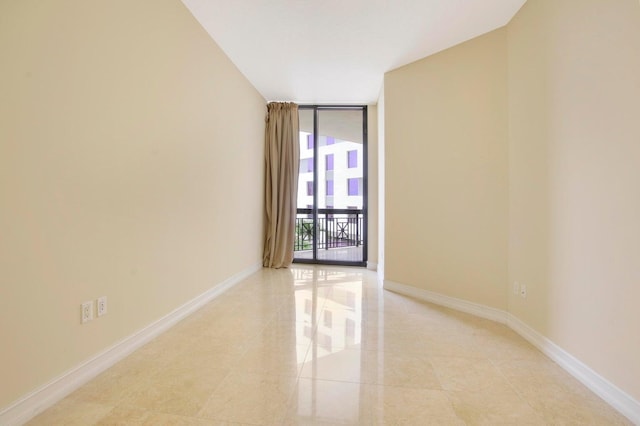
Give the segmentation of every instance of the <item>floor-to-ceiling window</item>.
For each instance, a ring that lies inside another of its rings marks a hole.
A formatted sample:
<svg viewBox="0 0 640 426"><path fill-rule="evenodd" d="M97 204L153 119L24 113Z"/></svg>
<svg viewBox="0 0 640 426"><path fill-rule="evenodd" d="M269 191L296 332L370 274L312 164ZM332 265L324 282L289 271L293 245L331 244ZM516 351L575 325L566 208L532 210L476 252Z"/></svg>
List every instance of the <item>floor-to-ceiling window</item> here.
<svg viewBox="0 0 640 426"><path fill-rule="evenodd" d="M301 106L299 110L300 122L300 164L294 257L296 262L325 263L366 266L367 257L367 132L367 106Z"/></svg>

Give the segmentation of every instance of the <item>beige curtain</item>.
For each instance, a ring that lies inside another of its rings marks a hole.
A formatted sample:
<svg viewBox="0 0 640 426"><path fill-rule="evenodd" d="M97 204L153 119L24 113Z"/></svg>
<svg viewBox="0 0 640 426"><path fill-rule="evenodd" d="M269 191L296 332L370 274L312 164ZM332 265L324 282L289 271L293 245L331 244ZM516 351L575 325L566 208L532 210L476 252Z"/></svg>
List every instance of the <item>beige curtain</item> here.
<svg viewBox="0 0 640 426"><path fill-rule="evenodd" d="M293 103L268 103L268 110L266 122L265 141L266 174L265 183L266 223L263 262L263 266L273 268L289 267L293 260L293 256L299 164L299 127L298 106Z"/></svg>

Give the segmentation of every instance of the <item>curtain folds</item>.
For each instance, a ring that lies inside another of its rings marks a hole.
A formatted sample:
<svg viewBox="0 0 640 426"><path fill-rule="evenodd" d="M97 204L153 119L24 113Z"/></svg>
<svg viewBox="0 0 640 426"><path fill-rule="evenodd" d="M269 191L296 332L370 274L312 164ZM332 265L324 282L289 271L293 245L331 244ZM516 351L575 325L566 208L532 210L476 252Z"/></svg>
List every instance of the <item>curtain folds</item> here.
<svg viewBox="0 0 640 426"><path fill-rule="evenodd" d="M267 105L268 109L266 121L265 140L265 158L266 162L265 175L265 228L263 262L263 266L273 268L283 268L291 265L293 257L299 164L299 127L298 106L294 103L284 103L272 102Z"/></svg>

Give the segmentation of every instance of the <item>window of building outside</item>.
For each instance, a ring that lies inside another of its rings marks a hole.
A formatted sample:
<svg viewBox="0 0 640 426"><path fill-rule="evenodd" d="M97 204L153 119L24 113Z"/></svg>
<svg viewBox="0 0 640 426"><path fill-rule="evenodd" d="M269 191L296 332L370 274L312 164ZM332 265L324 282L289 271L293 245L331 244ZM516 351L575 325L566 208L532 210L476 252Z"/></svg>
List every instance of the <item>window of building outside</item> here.
<svg viewBox="0 0 640 426"><path fill-rule="evenodd" d="M326 145L333 145L335 142L335 138L333 137L328 136L327 138L326 136Z"/></svg>
<svg viewBox="0 0 640 426"><path fill-rule="evenodd" d="M357 152L356 150L352 150L347 152L347 158L348 168L356 168L357 166Z"/></svg>
<svg viewBox="0 0 640 426"><path fill-rule="evenodd" d="M314 145L314 136L313 134L309 134L308 136L307 134L307 148L309 149L313 149Z"/></svg>
<svg viewBox="0 0 640 426"><path fill-rule="evenodd" d="M313 194L313 181L307 181L307 194L308 196L312 196Z"/></svg>
<svg viewBox="0 0 640 426"><path fill-rule="evenodd" d="M329 171L334 170L334 154L327 154L326 157L326 170Z"/></svg>
<svg viewBox="0 0 640 426"><path fill-rule="evenodd" d="M359 195L359 179L357 178L349 178L347 179L348 189L348 195L351 196L355 196Z"/></svg>
<svg viewBox="0 0 640 426"><path fill-rule="evenodd" d="M313 158L308 158L304 159L300 159L300 172L303 173L307 173L312 172L314 171L314 167Z"/></svg>
<svg viewBox="0 0 640 426"><path fill-rule="evenodd" d="M330 196L334 195L334 184L333 180L327 180L326 183L326 195L330 195Z"/></svg>

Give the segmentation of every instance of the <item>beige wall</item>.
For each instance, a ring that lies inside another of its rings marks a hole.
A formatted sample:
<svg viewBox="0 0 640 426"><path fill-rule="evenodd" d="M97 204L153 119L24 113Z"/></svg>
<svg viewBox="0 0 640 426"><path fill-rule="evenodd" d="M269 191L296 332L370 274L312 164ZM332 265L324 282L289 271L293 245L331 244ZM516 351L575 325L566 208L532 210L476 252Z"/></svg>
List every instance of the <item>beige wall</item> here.
<svg viewBox="0 0 640 426"><path fill-rule="evenodd" d="M385 262L384 250L385 248L385 202L386 198L385 181L386 181L385 174L385 109L384 82L383 82L377 104L378 123L377 158L378 165L377 170L378 209L377 210L378 219L377 236L378 249L377 264L378 280L384 280L385 274L384 268Z"/></svg>
<svg viewBox="0 0 640 426"><path fill-rule="evenodd" d="M228 277L261 261L264 99L250 85L178 0L105 1L101 2L21 0L0 2L0 297L0 378L0 407L4 407L21 396L159 318ZM80 325L80 302L107 295L109 314L86 324Z"/></svg>
<svg viewBox="0 0 640 426"><path fill-rule="evenodd" d="M385 226L384 269L385 279L502 309L507 307L507 129L506 30L500 29L443 52L385 74L384 92L385 112Z"/></svg>
<svg viewBox="0 0 640 426"><path fill-rule="evenodd" d="M636 307L640 296L640 190L640 6L635 0L540 0L527 2L507 27L386 74L383 107L386 130L383 141L386 170L380 172L386 186L384 244L386 279L509 311L634 398L640 401L640 310ZM512 292L514 282L528 286L526 299Z"/></svg>
<svg viewBox="0 0 640 426"><path fill-rule="evenodd" d="M509 279L527 284L528 296L525 300L511 294L508 308L515 315L638 400L640 396L640 244L640 6L636 0L538 0L527 2L508 26L510 142L510 244Z"/></svg>

